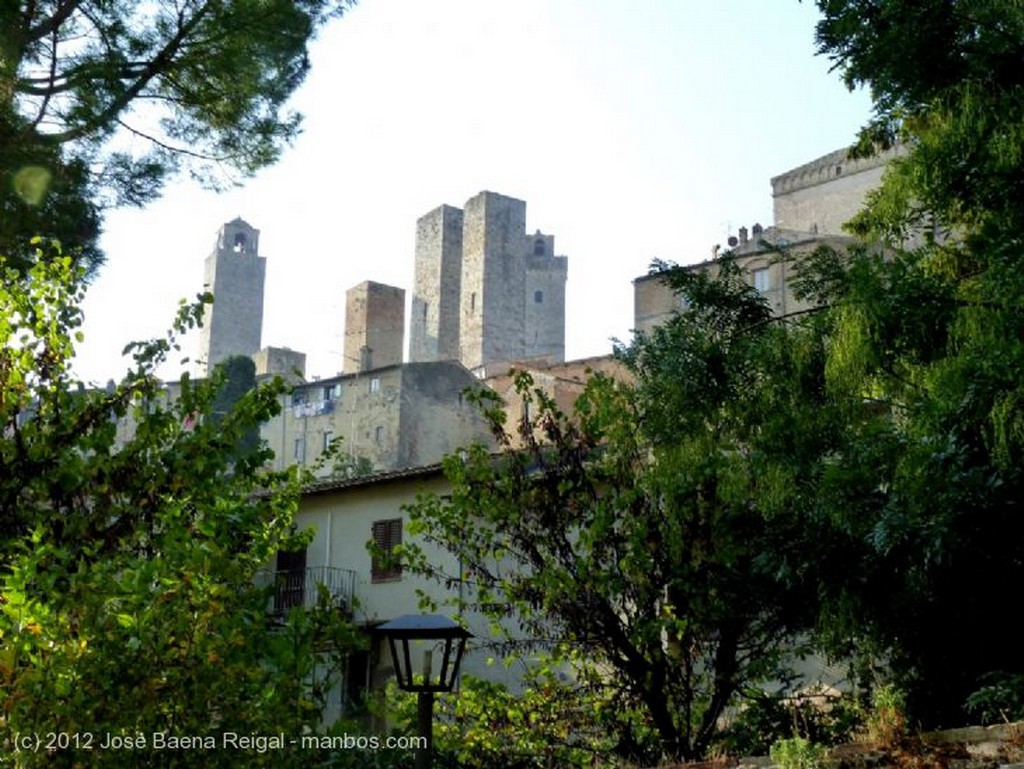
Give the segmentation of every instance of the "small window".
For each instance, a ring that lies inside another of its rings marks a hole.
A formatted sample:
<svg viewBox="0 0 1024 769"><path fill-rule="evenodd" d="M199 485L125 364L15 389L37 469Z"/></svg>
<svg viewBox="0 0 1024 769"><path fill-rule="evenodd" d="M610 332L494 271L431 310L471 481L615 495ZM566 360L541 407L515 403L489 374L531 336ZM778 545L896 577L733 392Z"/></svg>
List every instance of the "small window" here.
<svg viewBox="0 0 1024 769"><path fill-rule="evenodd" d="M543 293L540 289L534 292L534 303L543 303Z"/></svg>
<svg viewBox="0 0 1024 769"><path fill-rule="evenodd" d="M291 395L291 405L303 405L306 401L306 392L303 390L294 390Z"/></svg>
<svg viewBox="0 0 1024 769"><path fill-rule="evenodd" d="M369 380L368 391L371 394L375 394L380 392L380 381L379 377L374 377Z"/></svg>
<svg viewBox="0 0 1024 769"><path fill-rule="evenodd" d="M764 293L771 290L770 274L768 268L754 269L753 276L754 289L760 293Z"/></svg>
<svg viewBox="0 0 1024 769"><path fill-rule="evenodd" d="M428 318L429 304L428 302L423 302L422 318L423 321L425 324Z"/></svg>
<svg viewBox="0 0 1024 769"><path fill-rule="evenodd" d="M334 435L333 431L329 430L325 430L323 433L323 451L327 451L330 447L332 442L334 439Z"/></svg>
<svg viewBox="0 0 1024 769"><path fill-rule="evenodd" d="M471 313L475 312L476 308L476 293L472 291L470 299L470 311Z"/></svg>
<svg viewBox="0 0 1024 769"><path fill-rule="evenodd" d="M324 386L322 391L323 401L330 401L334 399L335 395L335 386Z"/></svg>
<svg viewBox="0 0 1024 769"><path fill-rule="evenodd" d="M534 255L541 256L545 255L545 244L543 238L537 238L534 243Z"/></svg>
<svg viewBox="0 0 1024 769"><path fill-rule="evenodd" d="M298 462L304 462L305 458L305 437L299 437L294 439L294 459Z"/></svg>
<svg viewBox="0 0 1024 769"><path fill-rule="evenodd" d="M402 542L402 518L375 521L372 525L372 537L374 548L371 558L371 582L381 582L393 580L400 578L402 573L401 566L392 562L394 551Z"/></svg>
<svg viewBox="0 0 1024 769"><path fill-rule="evenodd" d="M377 426L375 429L375 433L374 435L376 443L380 444L383 440L383 435L384 435L382 426Z"/></svg>

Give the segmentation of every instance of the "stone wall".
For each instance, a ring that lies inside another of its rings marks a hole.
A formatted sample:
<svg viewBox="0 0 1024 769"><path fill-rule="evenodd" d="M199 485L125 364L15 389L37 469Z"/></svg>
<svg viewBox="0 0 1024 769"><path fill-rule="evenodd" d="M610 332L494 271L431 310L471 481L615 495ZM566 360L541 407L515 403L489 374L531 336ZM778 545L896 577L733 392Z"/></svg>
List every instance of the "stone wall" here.
<svg viewBox="0 0 1024 769"><path fill-rule="evenodd" d="M768 302L774 315L782 316L807 310L809 304L795 296L792 283L799 270L799 259L821 245L840 249L852 242L851 238L840 236L822 236L770 227L758 233L748 241L738 247L735 253L736 262L748 283L758 289ZM634 279L634 330L645 333L664 322L676 311L684 309L684 301L660 277L648 275ZM686 267L687 270L706 272L713 276L718 274L721 264L720 260L711 260ZM780 248L790 259L780 259Z"/></svg>
<svg viewBox="0 0 1024 769"><path fill-rule="evenodd" d="M879 186L886 164L901 152L895 149L867 158L849 159L846 149L841 149L772 178L774 225L778 227L824 235L844 235L843 225L861 209L868 193Z"/></svg>
<svg viewBox="0 0 1024 769"><path fill-rule="evenodd" d="M206 376L217 363L233 355L253 356L261 347L266 259L258 253L259 232L239 218L222 225L214 250L205 261L205 288L214 294L214 303L205 309L203 326L200 331L200 376Z"/></svg>
<svg viewBox="0 0 1024 769"><path fill-rule="evenodd" d="M410 325L410 362L456 359L474 369L492 362L543 356L564 360L566 258L554 256L554 237L540 232L528 236L525 230L526 202L485 190L467 201L463 210L444 205L420 218L417 223L415 282Z"/></svg>
<svg viewBox="0 0 1024 769"><path fill-rule="evenodd" d="M276 375L281 375L287 380L293 382L302 382L305 376L306 354L289 348L269 347L264 347L253 355L257 376Z"/></svg>
<svg viewBox="0 0 1024 769"><path fill-rule="evenodd" d="M405 313L405 291L400 288L370 281L365 281L346 291L346 312L342 372L351 373L400 364L403 359Z"/></svg>
<svg viewBox="0 0 1024 769"><path fill-rule="evenodd" d="M491 439L486 423L475 407L461 396L467 387L480 387L479 381L456 361L437 362L397 365L300 384L284 399L282 411L262 426L261 434L275 454L274 469L283 469L295 463L313 468L331 440L342 438L341 454L370 460L375 470L391 470L438 462L447 455L478 440L487 443ZM331 467L323 467L320 474L329 474Z"/></svg>
<svg viewBox="0 0 1024 769"><path fill-rule="evenodd" d="M483 192L466 202L464 213L462 285L461 289L460 360L470 369L491 360L506 360L522 356L525 333L524 319L525 267L523 260L525 229L525 202L489 192Z"/></svg>
<svg viewBox="0 0 1024 769"><path fill-rule="evenodd" d="M444 204L417 220L414 287L411 309L409 362L422 362L459 359L459 304L461 288L463 217L463 210Z"/></svg>

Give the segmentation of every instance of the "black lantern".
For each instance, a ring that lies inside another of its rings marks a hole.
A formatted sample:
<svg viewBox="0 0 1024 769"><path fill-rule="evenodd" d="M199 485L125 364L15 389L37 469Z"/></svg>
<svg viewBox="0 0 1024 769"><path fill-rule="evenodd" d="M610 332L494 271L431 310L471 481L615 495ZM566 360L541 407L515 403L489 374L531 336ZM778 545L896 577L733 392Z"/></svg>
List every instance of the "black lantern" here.
<svg viewBox="0 0 1024 769"><path fill-rule="evenodd" d="M450 692L454 685L467 639L472 635L448 617L437 615L403 615L376 628L388 639L398 684L401 690L418 692L418 727L420 735L426 738L426 746L416 753L416 769L426 769L431 763L433 698L435 692ZM413 667L421 656L422 668L418 671ZM439 652L439 659L435 665L435 652Z"/></svg>

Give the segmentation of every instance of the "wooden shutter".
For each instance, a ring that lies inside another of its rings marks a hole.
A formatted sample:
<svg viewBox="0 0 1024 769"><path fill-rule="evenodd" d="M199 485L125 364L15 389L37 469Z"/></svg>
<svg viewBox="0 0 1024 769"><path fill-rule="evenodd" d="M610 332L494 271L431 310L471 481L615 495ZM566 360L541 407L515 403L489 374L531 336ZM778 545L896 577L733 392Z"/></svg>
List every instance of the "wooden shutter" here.
<svg viewBox="0 0 1024 769"><path fill-rule="evenodd" d="M376 553L390 555L396 546L402 543L402 518L384 520L374 521L372 528L372 536L377 552L372 555L371 570L371 581L375 582L395 579L401 576L401 567L390 563L387 558L380 556Z"/></svg>

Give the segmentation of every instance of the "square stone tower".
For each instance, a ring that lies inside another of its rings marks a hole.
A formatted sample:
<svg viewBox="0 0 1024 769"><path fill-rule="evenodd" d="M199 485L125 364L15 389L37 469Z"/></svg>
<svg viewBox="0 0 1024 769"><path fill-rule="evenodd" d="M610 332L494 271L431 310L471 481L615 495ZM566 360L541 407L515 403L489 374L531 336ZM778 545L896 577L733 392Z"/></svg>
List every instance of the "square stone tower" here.
<svg viewBox="0 0 1024 769"><path fill-rule="evenodd" d="M460 336L460 359L466 367L471 369L492 361L516 360L525 356L525 221L526 203L520 200L485 191L466 202L464 215Z"/></svg>
<svg viewBox="0 0 1024 769"><path fill-rule="evenodd" d="M567 257L554 255L554 236L544 235L538 230L534 235L527 238L529 251L526 261L524 320L525 330L525 358L548 357L554 362L563 362L565 358L565 290L567 278Z"/></svg>
<svg viewBox="0 0 1024 769"><path fill-rule="evenodd" d="M428 361L454 357L471 369L490 363L544 357L554 362L564 361L566 257L554 257L554 237L538 232L531 236L525 233L526 202L484 190L467 202L462 210L444 205L422 217L417 224L416 275L412 309L410 361Z"/></svg>
<svg viewBox="0 0 1024 769"><path fill-rule="evenodd" d="M410 362L431 362L441 360L457 360L459 356L460 291L462 262L463 210L443 204L417 220L414 287L410 324Z"/></svg>
<svg viewBox="0 0 1024 769"><path fill-rule="evenodd" d="M266 259L258 254L259 232L239 217L220 227L214 249L205 261L205 288L214 294L214 303L206 307L200 335L199 376L208 376L216 364L233 355L251 356L260 349L263 311Z"/></svg>
<svg viewBox="0 0 1024 769"><path fill-rule="evenodd" d="M370 281L365 281L346 291L346 311L343 370L346 374L355 373L402 363L403 357L405 311L405 291L400 288Z"/></svg>

